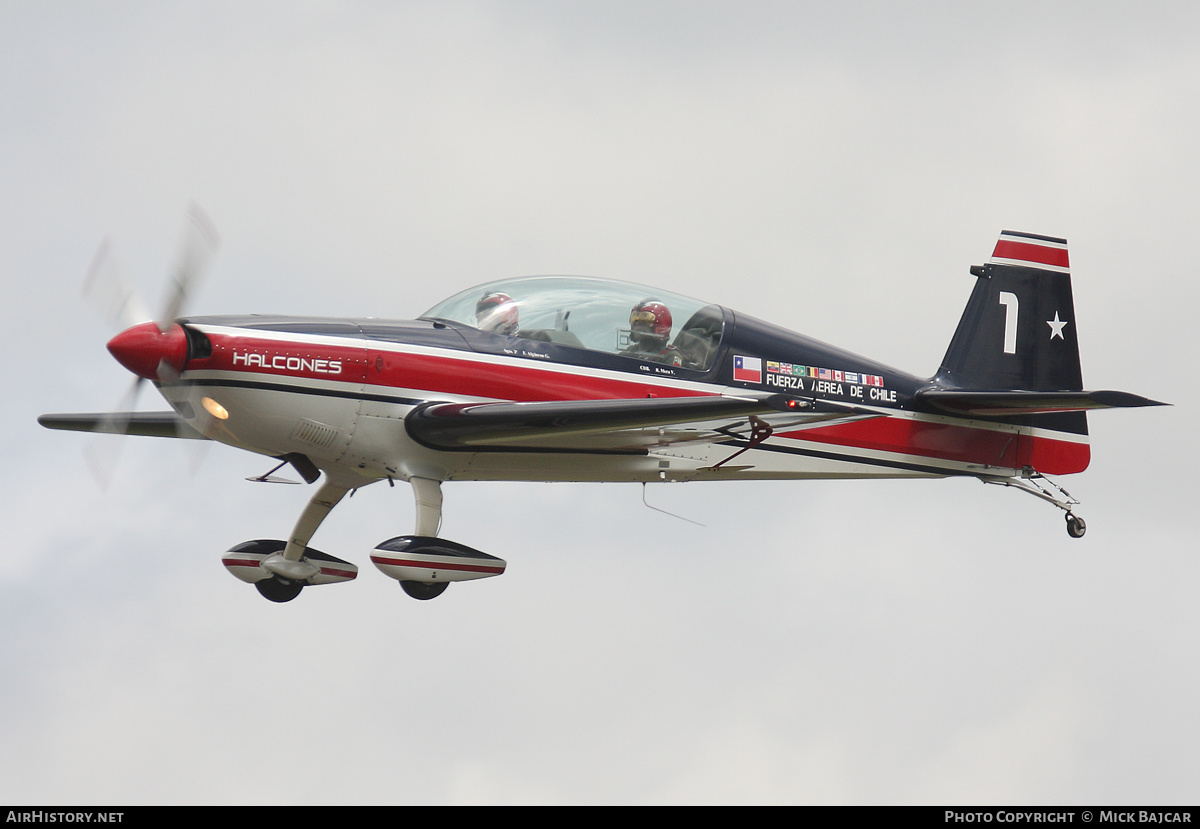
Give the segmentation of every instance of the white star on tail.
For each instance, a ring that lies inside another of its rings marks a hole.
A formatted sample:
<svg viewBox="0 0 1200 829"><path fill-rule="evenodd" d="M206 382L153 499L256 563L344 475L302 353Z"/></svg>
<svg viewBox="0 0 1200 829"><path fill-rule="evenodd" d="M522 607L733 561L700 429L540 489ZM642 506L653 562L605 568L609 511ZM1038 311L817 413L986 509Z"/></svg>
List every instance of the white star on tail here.
<svg viewBox="0 0 1200 829"><path fill-rule="evenodd" d="M1066 340L1063 334L1063 328L1069 323L1066 321L1060 321L1057 310L1053 320L1047 322L1051 329L1050 339L1058 338Z"/></svg>

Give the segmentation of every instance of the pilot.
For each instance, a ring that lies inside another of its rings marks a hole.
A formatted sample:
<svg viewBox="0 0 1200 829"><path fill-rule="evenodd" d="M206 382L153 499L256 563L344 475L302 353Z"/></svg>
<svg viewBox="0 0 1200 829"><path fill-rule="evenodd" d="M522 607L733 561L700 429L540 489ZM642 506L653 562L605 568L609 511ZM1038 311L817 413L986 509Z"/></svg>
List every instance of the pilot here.
<svg viewBox="0 0 1200 829"><path fill-rule="evenodd" d="M477 303L475 312L477 323L477 327L484 331L505 335L515 335L519 327L519 312L517 304L508 295L501 292L493 292L484 295Z"/></svg>
<svg viewBox="0 0 1200 829"><path fill-rule="evenodd" d="M672 327L672 316L670 310L664 303L652 298L648 298L635 305L630 313L630 345L622 351L623 355L645 360L680 366L684 363L677 349L668 345Z"/></svg>

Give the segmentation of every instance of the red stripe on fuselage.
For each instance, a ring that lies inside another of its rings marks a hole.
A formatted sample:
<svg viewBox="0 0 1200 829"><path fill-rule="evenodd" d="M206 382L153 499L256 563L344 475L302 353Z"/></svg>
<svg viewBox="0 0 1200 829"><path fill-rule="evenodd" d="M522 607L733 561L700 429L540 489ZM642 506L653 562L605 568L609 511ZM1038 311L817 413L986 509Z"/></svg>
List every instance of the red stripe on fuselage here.
<svg viewBox="0 0 1200 829"><path fill-rule="evenodd" d="M354 383L499 400L524 401L708 396L720 393L654 383L630 375L628 379L594 374L545 368L522 360L523 366L513 362L473 359L465 351L462 357L369 349L365 346L314 344L216 334L210 334L213 350L212 357L188 361L187 370L216 370Z"/></svg>
<svg viewBox="0 0 1200 829"><path fill-rule="evenodd" d="M1039 436L1022 436L1020 446L1019 461L1022 467L1029 466L1044 474L1070 474L1084 471L1090 463L1090 446L1086 443L1078 443Z"/></svg>
<svg viewBox="0 0 1200 829"><path fill-rule="evenodd" d="M538 367L496 363L432 355L390 352L379 352L369 361L368 384L417 389L448 394L527 402L536 401L588 399L631 399L649 397L676 397L705 396L715 393L655 384L636 380L543 369ZM377 371L377 356L383 359L382 371Z"/></svg>
<svg viewBox="0 0 1200 829"><path fill-rule="evenodd" d="M883 417L777 434L785 438L968 463L1018 469L1028 465L1046 474L1066 474L1082 471L1088 464L1090 452L1087 444L951 424L892 417Z"/></svg>

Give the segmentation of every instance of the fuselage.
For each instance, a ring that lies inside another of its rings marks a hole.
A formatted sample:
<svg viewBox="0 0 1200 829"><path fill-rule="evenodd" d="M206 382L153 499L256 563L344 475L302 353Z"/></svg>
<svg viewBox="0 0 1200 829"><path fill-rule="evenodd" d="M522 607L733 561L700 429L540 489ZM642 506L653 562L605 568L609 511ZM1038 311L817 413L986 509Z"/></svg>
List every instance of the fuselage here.
<svg viewBox="0 0 1200 829"><path fill-rule="evenodd" d="M1013 418L968 419L914 409L915 393L932 382L716 305L696 305L659 352L647 353L631 346L621 326L597 311L600 300L581 298L578 278L566 298L521 306L524 327L504 334L479 328L462 308L474 307L476 288L433 309L438 317L404 321L256 316L191 317L179 320L189 333L189 354L181 373L159 387L179 414L207 437L272 457L303 454L332 478L357 486L383 478L450 480L622 481L895 477L965 475L1008 478L1034 462L1044 472L1073 472L1087 465L1087 434L1033 428ZM856 415L833 422L797 420L783 413L767 418L775 430L770 439L739 457L736 468L713 467L747 443L736 434L696 430L696 438L664 429L662 443L637 452L586 451L445 451L420 444L407 430L405 418L417 407L433 402L620 400L743 394L772 391L855 407ZM648 289L612 282L622 290L609 302L617 307ZM502 284L514 296L522 288L521 279Z"/></svg>

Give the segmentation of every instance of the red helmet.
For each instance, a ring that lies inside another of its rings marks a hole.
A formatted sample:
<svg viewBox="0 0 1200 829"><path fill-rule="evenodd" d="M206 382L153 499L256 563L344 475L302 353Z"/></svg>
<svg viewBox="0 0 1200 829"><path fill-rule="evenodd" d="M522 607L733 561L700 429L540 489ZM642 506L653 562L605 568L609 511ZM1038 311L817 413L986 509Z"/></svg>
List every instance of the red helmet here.
<svg viewBox="0 0 1200 829"><path fill-rule="evenodd" d="M519 312L517 304L506 294L499 292L495 292L484 295L477 303L475 312L478 327L482 330L500 334L515 334L519 327Z"/></svg>
<svg viewBox="0 0 1200 829"><path fill-rule="evenodd" d="M670 311L666 305L656 299L645 299L632 309L630 315L630 323L631 339L641 344L661 347L666 345L672 329L672 317Z"/></svg>

